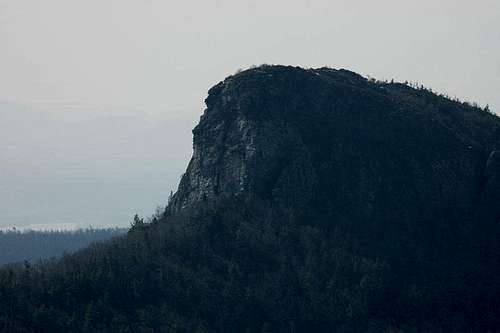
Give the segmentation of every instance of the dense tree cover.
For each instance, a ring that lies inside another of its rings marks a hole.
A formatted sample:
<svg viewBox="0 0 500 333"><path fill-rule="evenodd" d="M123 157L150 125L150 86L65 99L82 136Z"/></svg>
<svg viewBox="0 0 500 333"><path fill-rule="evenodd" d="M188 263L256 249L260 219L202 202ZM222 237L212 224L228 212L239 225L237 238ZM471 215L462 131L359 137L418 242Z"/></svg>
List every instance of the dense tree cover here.
<svg viewBox="0 0 500 333"><path fill-rule="evenodd" d="M31 230L25 231L21 231L13 229L4 231L0 231L0 265L8 263L22 262L24 261L35 262L41 259L46 259L63 255L65 253L72 253L94 242L106 240L120 235L126 232L126 229L115 228L95 229L89 228L87 229L80 229L73 231L37 231Z"/></svg>
<svg viewBox="0 0 500 333"><path fill-rule="evenodd" d="M413 258L381 255L365 247L354 232L315 217L300 218L292 211L256 200L232 199L196 208L174 216L156 216L149 224L138 218L125 238L94 245L73 255L41 265L10 266L0 271L0 330L16 332L49 332L61 331L84 332L295 332L303 331L374 332L455 332L461 331L484 332L500 327L500 313L497 258L493 261L476 256L471 248L449 248L438 255L422 254ZM400 245L400 253L408 252L404 245ZM450 238L447 242L459 240Z"/></svg>

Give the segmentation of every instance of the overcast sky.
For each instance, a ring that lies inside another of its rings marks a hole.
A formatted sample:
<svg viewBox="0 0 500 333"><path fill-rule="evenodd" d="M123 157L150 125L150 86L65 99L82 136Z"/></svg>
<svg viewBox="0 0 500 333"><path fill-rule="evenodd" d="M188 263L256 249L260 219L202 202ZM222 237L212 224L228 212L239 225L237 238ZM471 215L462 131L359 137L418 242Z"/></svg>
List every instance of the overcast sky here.
<svg viewBox="0 0 500 333"><path fill-rule="evenodd" d="M0 211L0 227L35 224L74 223L81 225L128 225L133 214L150 215L156 206L165 204L170 190L175 188L191 154L191 129L199 119L207 89L238 69L261 63L300 65L306 67L327 66L350 69L376 78L418 82L439 91L484 105L488 103L493 111L500 111L500 0L429 0L411 1L399 0L259 1L221 0L217 1L115 0L0 0Z"/></svg>

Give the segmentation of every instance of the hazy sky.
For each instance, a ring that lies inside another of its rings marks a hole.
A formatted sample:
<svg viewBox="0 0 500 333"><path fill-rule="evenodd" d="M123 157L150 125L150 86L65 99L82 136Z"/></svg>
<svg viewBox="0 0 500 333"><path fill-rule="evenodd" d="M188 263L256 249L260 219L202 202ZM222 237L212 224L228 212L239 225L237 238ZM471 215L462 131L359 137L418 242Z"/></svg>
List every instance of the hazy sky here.
<svg viewBox="0 0 500 333"><path fill-rule="evenodd" d="M38 223L77 223L81 225L127 225L135 212L148 216L157 205L164 205L171 189L175 188L191 154L191 131L203 109L203 99L211 86L238 69L261 63L293 64L308 67L327 66L350 69L377 78L416 81L450 95L489 105L494 112L500 110L500 0L340 1L258 1L222 0L218 1L112 0L0 0L0 211L0 227Z"/></svg>

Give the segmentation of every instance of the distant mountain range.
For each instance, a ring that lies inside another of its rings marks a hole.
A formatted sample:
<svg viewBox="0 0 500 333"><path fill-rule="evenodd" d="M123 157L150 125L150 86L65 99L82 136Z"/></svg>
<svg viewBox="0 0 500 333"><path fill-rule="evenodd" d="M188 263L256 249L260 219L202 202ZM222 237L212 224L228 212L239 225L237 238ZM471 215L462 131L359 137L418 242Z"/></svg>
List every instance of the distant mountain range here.
<svg viewBox="0 0 500 333"><path fill-rule="evenodd" d="M41 229L36 230L31 227L24 230L15 229L4 230L0 230L0 265L7 264L23 263L25 262L36 263L41 260L46 260L71 254L95 242L102 242L126 233L128 229L124 228L78 229L75 225L55 226L59 228L63 227L65 229L53 229L54 226L48 225L42 226L38 225Z"/></svg>
<svg viewBox="0 0 500 333"><path fill-rule="evenodd" d="M174 117L171 112L151 114L92 107L71 108L65 105L25 105L0 102L0 122L3 126L0 135L2 146L0 153L1 168L0 177L0 228L31 224L76 223L81 226L94 225L118 225L127 227L135 213L146 214L152 211L158 206L164 207L170 191L176 187L190 152L190 132L195 117L186 112Z"/></svg>

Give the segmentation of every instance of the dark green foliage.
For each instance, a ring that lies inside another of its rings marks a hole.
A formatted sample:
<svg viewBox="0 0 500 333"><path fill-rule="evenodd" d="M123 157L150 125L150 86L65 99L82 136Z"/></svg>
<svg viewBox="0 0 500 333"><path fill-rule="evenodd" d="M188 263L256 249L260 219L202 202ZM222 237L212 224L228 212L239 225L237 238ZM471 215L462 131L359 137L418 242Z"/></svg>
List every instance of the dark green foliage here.
<svg viewBox="0 0 500 333"><path fill-rule="evenodd" d="M141 230L132 230L125 239L114 241L106 245L97 245L49 265L6 269L1 274L2 297L3 317L1 323L28 330L41 329L83 331L146 331L154 328L169 331L258 331L266 327L272 331L288 331L293 327L299 330L315 327L319 330L329 328L332 324L355 325L358 318L375 305L366 302L380 301L383 275L387 268L384 263L358 256L346 236L337 230L322 231L312 226L301 225L288 213L269 207L264 203L240 202L226 202L213 207L207 207L162 221ZM6 297L15 292L16 298Z"/></svg>
<svg viewBox="0 0 500 333"><path fill-rule="evenodd" d="M72 253L92 243L109 239L120 235L124 233L127 229L112 228L107 229L81 229L74 231L20 231L14 230L0 231L0 265L8 263L22 262L24 261L35 262L38 260L61 256L65 253Z"/></svg>
<svg viewBox="0 0 500 333"><path fill-rule="evenodd" d="M498 269L489 258L471 262L471 257L478 259L472 252L445 252L447 256L399 257L370 255L354 235L315 217L307 221L299 221L293 213L260 201L232 199L190 210L132 230L124 238L92 246L73 255L42 265L13 266L0 271L0 330L4 331L143 332L155 331L176 332L233 332L237 331L250 332L330 331L347 332L428 332L472 331L482 332L498 327L499 309ZM408 250L402 245L399 254Z"/></svg>

